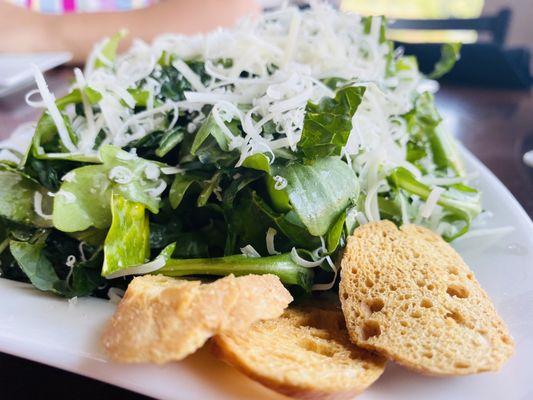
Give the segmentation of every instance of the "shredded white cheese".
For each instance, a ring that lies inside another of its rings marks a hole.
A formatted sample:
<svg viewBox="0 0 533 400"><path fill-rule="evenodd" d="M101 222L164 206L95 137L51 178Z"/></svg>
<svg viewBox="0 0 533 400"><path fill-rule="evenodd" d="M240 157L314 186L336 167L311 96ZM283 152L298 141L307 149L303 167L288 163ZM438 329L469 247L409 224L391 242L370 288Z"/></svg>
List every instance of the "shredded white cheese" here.
<svg viewBox="0 0 533 400"><path fill-rule="evenodd" d="M87 261L83 247L87 243L84 241L80 241L78 246L78 250L80 254L80 257L83 262Z"/></svg>
<svg viewBox="0 0 533 400"><path fill-rule="evenodd" d="M177 167L163 167L159 169L163 174L167 175L171 175L183 173L185 171Z"/></svg>
<svg viewBox="0 0 533 400"><path fill-rule="evenodd" d="M334 285L336 281L338 274L338 269L332 260L330 256L325 257L326 262L327 261L331 268L334 273L334 275L331 281L327 283L321 284L315 284L312 286L312 290L315 291L326 291L331 289Z"/></svg>
<svg viewBox="0 0 533 400"><path fill-rule="evenodd" d="M147 179L153 181L157 180L160 176L161 170L157 165L153 164L150 164L145 168L144 173Z"/></svg>
<svg viewBox="0 0 533 400"><path fill-rule="evenodd" d="M291 250L291 257L292 261L301 266L308 268L313 268L318 266L322 264L325 258L326 257L323 257L319 259L314 261L310 261L303 258L298 254L297 250L293 247Z"/></svg>
<svg viewBox="0 0 533 400"><path fill-rule="evenodd" d="M113 181L119 184L126 184L130 183L133 179L133 175L131 171L127 168L123 166L116 166L111 169L108 174L108 178Z"/></svg>
<svg viewBox="0 0 533 400"><path fill-rule="evenodd" d="M503 237L515 231L515 228L512 226L502 226L504 227L488 228L483 228L473 229L463 235L456 240L459 242L465 241L474 238L482 237L495 236Z"/></svg>
<svg viewBox="0 0 533 400"><path fill-rule="evenodd" d="M276 229L269 227L266 234L266 247L269 254L269 255L273 255L280 254L280 252L275 250L275 247L274 240L277 233Z"/></svg>
<svg viewBox="0 0 533 400"><path fill-rule="evenodd" d="M165 257L159 256L153 260L149 262L139 265L120 270L107 276L106 279L113 279L126 276L133 275L142 275L151 273L156 271L162 268L166 264Z"/></svg>
<svg viewBox="0 0 533 400"><path fill-rule="evenodd" d="M46 220L52 220L52 215L46 214L43 212L42 208L42 204L43 196L40 192L36 191L34 194L34 210L37 215Z"/></svg>
<svg viewBox="0 0 533 400"><path fill-rule="evenodd" d="M240 249L241 253L247 257L258 258L262 256L255 250L255 249L252 245L247 245Z"/></svg>
<svg viewBox="0 0 533 400"><path fill-rule="evenodd" d="M69 299L68 300L68 308L71 309L76 307L78 303L78 297L76 296Z"/></svg>
<svg viewBox="0 0 533 400"><path fill-rule="evenodd" d="M102 56L103 42L97 45L91 55L84 74L79 70L75 70L76 86L81 90L85 117L80 117L76 127L81 153L93 153L97 133L105 134L103 142L123 146L158 129L170 129L176 124L181 112L198 112L198 119L188 124L187 131L194 134L206 118L201 111L204 105L212 105L211 116L228 139L230 150L240 150L239 167L248 156L258 153L267 153L272 163L277 149L296 150L302 131L307 101L317 102L325 96L333 96L335 92L320 81L324 78L339 77L367 87L367 92L354 118L353 128L343 155L355 171L364 171L369 162L374 170L402 165L419 176L418 169L405 161L405 148L408 137L405 121L398 117L410 109L412 95L423 81L418 70L403 69L392 80L386 76L388 46L379 43L381 18L373 18L369 35L365 33L359 16L337 11L324 3L312 3L310 9L301 11L292 6L264 14L254 19L245 19L232 29L220 29L205 35L190 36L178 35L162 35L149 44L136 40L128 52L117 56L114 63ZM155 100L161 89L161 67L157 62L164 52L172 65L189 83L192 89L184 93L185 100L156 105ZM46 105L58 128L62 140L71 153L77 152L41 75L36 77L43 102L33 101L29 93L28 101L36 106ZM147 94L146 111L135 113L135 100L129 90L140 87ZM88 87L95 90L102 96L97 108L90 105L83 89ZM208 80L193 71L187 62L195 59L203 61ZM376 213L377 189L372 189L367 217L378 220ZM233 119L240 120L245 136L236 135L225 125ZM266 124L273 124L279 134L277 138L263 132ZM368 160L368 154L379 148L384 154L378 161ZM371 171L371 183L364 191L384 183ZM107 67L93 69L96 58L102 61ZM219 60L231 60L231 64L221 64Z"/></svg>
<svg viewBox="0 0 533 400"><path fill-rule="evenodd" d="M35 79L38 89L43 101L47 108L49 114L53 120L57 128L60 137L63 144L69 151L74 152L78 150L72 141L69 133L64 122L63 117L55 103L55 97L49 90L43 75L36 65L32 65Z"/></svg>
<svg viewBox="0 0 533 400"><path fill-rule="evenodd" d="M74 171L71 171L67 173L61 178L62 181L69 182L75 182L76 174Z"/></svg>
<svg viewBox="0 0 533 400"><path fill-rule="evenodd" d="M434 211L435 207L436 207L440 197L445 190L443 188L436 186L430 193L424 205L420 209L420 216L426 219L430 217Z"/></svg>
<svg viewBox="0 0 533 400"><path fill-rule="evenodd" d="M79 68L75 68L74 72L76 83L81 94L82 101L87 127L85 134L81 137L80 144L80 149L85 152L92 152L98 132L95 125L95 120L93 111L92 106L86 96L85 91L87 84L84 76L82 72Z"/></svg>
<svg viewBox="0 0 533 400"><path fill-rule="evenodd" d="M179 59L173 62L172 64L184 77L196 91L201 92L205 91L206 89L202 83L199 76L184 62Z"/></svg>
<svg viewBox="0 0 533 400"><path fill-rule="evenodd" d="M274 187L275 190L282 190L286 188L287 184L287 180L284 178L278 175L277 175L273 177L273 178L275 182Z"/></svg>
<svg viewBox="0 0 533 400"><path fill-rule="evenodd" d="M125 293L122 289L114 287L112 287L108 289L107 295L111 303L118 304L122 299Z"/></svg>
<svg viewBox="0 0 533 400"><path fill-rule="evenodd" d="M165 190L167 186L167 184L164 180L160 180L158 185L157 187L146 190L146 193L150 196L155 198L161 195Z"/></svg>

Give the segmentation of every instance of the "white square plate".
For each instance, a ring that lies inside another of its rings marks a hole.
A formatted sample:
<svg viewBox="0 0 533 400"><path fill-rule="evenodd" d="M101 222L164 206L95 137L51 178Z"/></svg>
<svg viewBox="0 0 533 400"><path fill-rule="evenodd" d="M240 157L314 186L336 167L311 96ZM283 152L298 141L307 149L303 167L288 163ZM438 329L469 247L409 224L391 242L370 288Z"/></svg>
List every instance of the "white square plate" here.
<svg viewBox="0 0 533 400"><path fill-rule="evenodd" d="M63 64L71 60L73 56L68 52L47 52L45 53L4 53L0 54L0 99L25 88L29 86L33 83L34 75L32 65L35 65L43 72Z"/></svg>
<svg viewBox="0 0 533 400"><path fill-rule="evenodd" d="M99 335L104 324L112 314L115 306L107 301L93 298L80 299L77 305L70 307L67 301L41 293L24 284L0 279L0 351L23 357L97 379L157 398L168 399L280 399L284 398L251 381L231 368L216 360L205 349L183 361L162 366L148 365L119 365L107 361L98 344ZM484 206L495 214L487 227L513 226L515 230L509 235L473 248L465 241L456 245L508 325L516 343L516 353L500 372L457 378L432 378L416 374L390 363L382 377L367 391L357 398L362 400L377 399L430 399L434 400L445 399L533 399L531 363L533 355L533 223L515 199L496 177L468 151L463 150L468 169L480 172L477 184L483 192Z"/></svg>

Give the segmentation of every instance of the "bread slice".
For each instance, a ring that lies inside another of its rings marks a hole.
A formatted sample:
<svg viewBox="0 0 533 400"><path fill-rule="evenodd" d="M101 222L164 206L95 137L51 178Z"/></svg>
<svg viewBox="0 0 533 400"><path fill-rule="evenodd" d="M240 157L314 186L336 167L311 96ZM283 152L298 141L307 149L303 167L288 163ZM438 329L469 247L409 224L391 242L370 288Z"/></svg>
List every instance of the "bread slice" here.
<svg viewBox="0 0 533 400"><path fill-rule="evenodd" d="M102 343L109 357L115 361L132 363L145 362L163 363L184 358L198 349L212 336L217 333L246 329L257 320L278 317L292 300L291 296L281 283L278 277L271 275L250 275L236 278L231 275L208 284L160 276L146 275L132 280L115 314L102 335Z"/></svg>
<svg viewBox="0 0 533 400"><path fill-rule="evenodd" d="M356 347L350 342L338 300L334 305L330 303L322 304L318 300L303 306L288 308L280 318L257 322L249 330L215 336L213 349L215 354L261 384L286 395L304 399L348 399L361 392L374 382L384 371L385 359Z"/></svg>
<svg viewBox="0 0 533 400"><path fill-rule="evenodd" d="M359 346L376 351L401 364L423 373L434 375L459 375L498 370L513 352L514 344L503 321L498 315L487 295L476 280L472 272L454 249L439 236L426 228L413 225L404 226L399 230L392 222L383 221L360 226L349 239L341 264L340 298L351 340Z"/></svg>

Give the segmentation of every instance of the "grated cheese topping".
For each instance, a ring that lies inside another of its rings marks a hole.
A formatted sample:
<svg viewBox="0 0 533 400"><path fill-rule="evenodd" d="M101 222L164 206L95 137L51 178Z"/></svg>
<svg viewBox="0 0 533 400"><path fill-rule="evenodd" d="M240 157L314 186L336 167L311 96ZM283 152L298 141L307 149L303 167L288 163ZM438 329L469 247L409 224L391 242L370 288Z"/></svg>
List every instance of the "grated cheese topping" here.
<svg viewBox="0 0 533 400"><path fill-rule="evenodd" d="M252 245L247 245L240 249L242 254L247 257L257 258L262 257Z"/></svg>
<svg viewBox="0 0 533 400"><path fill-rule="evenodd" d="M273 255L280 254L280 252L275 250L275 247L274 240L277 233L277 230L271 227L267 230L266 237L266 247L269 254L269 255Z"/></svg>
<svg viewBox="0 0 533 400"><path fill-rule="evenodd" d="M366 25L360 16L348 13L341 13L325 3L313 2L307 10L288 7L265 13L255 18L244 18L234 27L196 35L165 34L155 38L151 44L136 39L128 51L109 60L101 53L106 41L96 45L83 72L76 68L73 89L80 89L84 115L77 115L72 107L59 110L40 72L36 70L37 91L28 93L27 102L35 107L45 107L56 125L62 143L70 154L95 155L100 144L112 144L123 147L156 131L170 131L184 113L195 114L194 119L185 126L189 134L196 133L209 116L224 135L229 150L241 153L235 167L240 166L249 155L264 153L272 164L280 150L296 151L301 138L307 103L334 96L336 92L323 81L328 78L344 79L342 84L364 86L366 90L363 99L352 120L352 129L342 153L343 160L353 168L360 180L363 200L356 218L359 223L381 220L377 196L389 188L387 177L394 168L403 167L434 188L426 203L403 198L401 202L402 222L407 223L414 219L422 219L430 225L439 214L438 198L439 188L435 185L462 182L463 178L434 177L431 172L422 174L419 168L406 160L407 146L410 136L404 114L412 110L414 98L423 90L436 91L438 85L421 74L415 64L399 68L392 77L387 73L388 61L402 57L401 50L393 51L381 37L382 18L373 16ZM172 66L189 86L180 100L161 100L163 66ZM109 178L119 183L128 183L132 176L116 167L109 174ZM146 178L156 181L160 173L167 174L181 173L179 168L146 172ZM156 198L165 190L166 184L162 179L159 185L148 194ZM282 176L275 176L275 189L283 190L288 183ZM231 121L238 121L243 129L240 135L228 128ZM202 62L205 72L201 77L192 66L191 62ZM88 89L98 92L99 98L89 100ZM64 117L70 120L76 137L66 127ZM100 60L102 65L95 69L94 60ZM140 113L137 107L142 100L144 108ZM39 92L41 100L33 98Z"/></svg>
<svg viewBox="0 0 533 400"><path fill-rule="evenodd" d="M43 75L37 66L33 65L34 75L37 86L43 102L47 109L50 116L53 120L57 128L61 140L67 149L72 152L76 152L78 150L71 139L62 116L55 102L55 97L49 90Z"/></svg>
<svg viewBox="0 0 533 400"><path fill-rule="evenodd" d="M392 162L404 161L406 128L394 117L404 112L414 91L421 80L418 70L402 70L394 83L386 75L388 46L380 41L381 18L373 18L369 32L364 31L360 16L338 12L326 4L314 3L309 10L303 11L290 7L267 13L255 19L244 19L235 28L218 30L204 35L162 35L149 44L136 40L128 52L117 56L113 63L102 56L103 42L96 45L84 73L77 68L75 87L81 90L85 117L79 115L76 133L80 139L79 150L73 143L40 73L35 72L42 100L33 105L45 105L57 126L62 141L70 152L95 153L97 132L104 132L104 143L111 143L122 147L168 124L167 115L172 114L171 126L175 124L180 110L199 112L204 105L211 105L214 120L228 138L230 149L238 149L242 154L238 166L247 156L257 153L267 153L274 159L274 150L285 148L294 151L300 139L307 101L318 102L323 96L333 96L334 92L320 81L325 78L338 77L368 88L363 104L354 118L354 127L344 153L349 158L361 154L360 149L370 149L385 145ZM161 73L161 65L157 62L163 55L191 86L183 100L157 105L154 99L161 93L161 83L156 79ZM135 112L136 101L130 91L139 87L147 94L146 111ZM192 60L203 60L209 79L205 83L186 63ZM235 136L225 124L233 119L240 119L245 136ZM101 97L97 104L90 105L84 91L85 87L97 91ZM262 131L266 123L273 123L281 137L276 139ZM95 69L92 65L97 58L105 65ZM194 123L190 130L197 130L200 124ZM365 160L358 158L355 162L364 165ZM229 66L219 60L232 60Z"/></svg>
<svg viewBox="0 0 533 400"><path fill-rule="evenodd" d="M435 187L430 193L426 201L420 209L420 213L421 217L426 219L431 217L436 207L440 197L445 190L440 187Z"/></svg>
<svg viewBox="0 0 533 400"><path fill-rule="evenodd" d="M35 190L34 197L34 210L37 215L46 220L52 220L52 215L46 214L43 212L42 205L43 196L40 192L36 191Z"/></svg>

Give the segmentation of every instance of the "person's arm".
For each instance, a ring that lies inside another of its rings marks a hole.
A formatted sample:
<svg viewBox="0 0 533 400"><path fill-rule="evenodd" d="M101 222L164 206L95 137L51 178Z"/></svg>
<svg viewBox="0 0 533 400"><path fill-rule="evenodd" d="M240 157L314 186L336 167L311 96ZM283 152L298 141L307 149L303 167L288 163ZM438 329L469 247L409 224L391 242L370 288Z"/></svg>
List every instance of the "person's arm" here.
<svg viewBox="0 0 533 400"><path fill-rule="evenodd" d="M149 41L159 34L168 32L189 34L208 31L217 27L231 25L244 15L258 13L259 7L255 0L163 0L159 3L147 8L125 12L68 14L62 15L47 15L37 13L0 1L0 52L69 51L74 55L73 63L84 62L93 45L104 37L109 36L123 28L129 29L129 39L140 38Z"/></svg>

